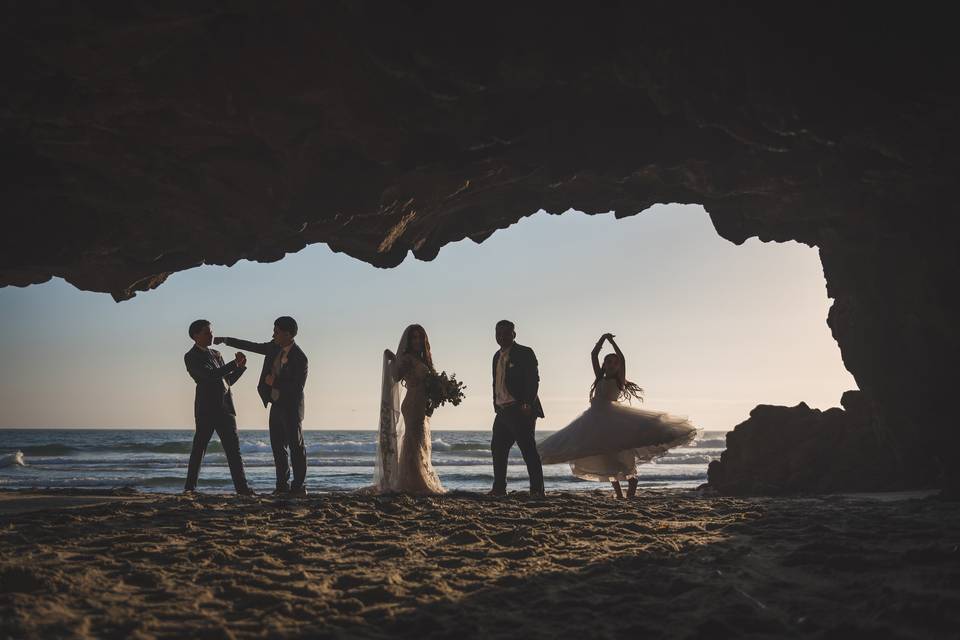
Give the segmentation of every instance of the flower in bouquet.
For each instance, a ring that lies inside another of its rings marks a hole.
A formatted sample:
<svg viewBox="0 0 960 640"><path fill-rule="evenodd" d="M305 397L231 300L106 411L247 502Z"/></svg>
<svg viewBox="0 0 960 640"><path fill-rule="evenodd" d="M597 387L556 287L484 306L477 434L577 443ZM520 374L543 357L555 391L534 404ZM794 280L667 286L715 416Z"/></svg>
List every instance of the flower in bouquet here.
<svg viewBox="0 0 960 640"><path fill-rule="evenodd" d="M440 372L430 371L425 380L425 390L427 402L426 415L431 416L436 408L447 403L457 407L464 398L466 386L461 382L457 380L455 374L448 375L445 371Z"/></svg>

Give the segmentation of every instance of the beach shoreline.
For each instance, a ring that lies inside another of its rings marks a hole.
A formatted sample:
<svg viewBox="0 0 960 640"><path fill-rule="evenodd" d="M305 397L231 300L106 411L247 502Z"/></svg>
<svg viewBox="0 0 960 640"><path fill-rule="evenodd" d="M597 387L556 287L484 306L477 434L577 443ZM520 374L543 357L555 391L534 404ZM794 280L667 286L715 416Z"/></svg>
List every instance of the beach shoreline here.
<svg viewBox="0 0 960 640"><path fill-rule="evenodd" d="M0 440L0 489L29 489L43 487L63 489L110 489L124 486L144 492L174 494L182 492L193 442L193 430L127 430L75 432L63 429L42 431L21 429L4 431ZM376 460L377 434L374 430L358 431L331 430L306 432L304 437L308 460L306 484L311 491L354 490L371 484ZM432 431L431 462L447 490L486 491L494 484L489 430ZM717 432L704 432L704 437L687 447L676 448L655 463L639 466L640 486L695 488L707 480L707 464L720 456L724 443ZM276 483L275 462L267 430L245 430L240 432L240 447L248 483L257 491L272 491ZM227 462L216 436L209 445L200 470L198 487L201 492L231 493L234 489ZM573 477L568 464L544 466L546 490L581 491L601 486ZM508 489L528 488L527 470L517 447L508 461ZM537 437L546 438L550 432L540 431Z"/></svg>
<svg viewBox="0 0 960 640"><path fill-rule="evenodd" d="M136 637L140 638L225 637L489 637L530 638L634 636L700 638L752 636L885 637L949 637L960 623L960 505L921 493L815 496L787 498L728 498L675 489L645 491L638 500L616 501L607 490L550 493L541 500L517 491L503 500L464 492L429 498L328 493L295 500L207 494L189 496L113 491L0 491L0 637Z"/></svg>

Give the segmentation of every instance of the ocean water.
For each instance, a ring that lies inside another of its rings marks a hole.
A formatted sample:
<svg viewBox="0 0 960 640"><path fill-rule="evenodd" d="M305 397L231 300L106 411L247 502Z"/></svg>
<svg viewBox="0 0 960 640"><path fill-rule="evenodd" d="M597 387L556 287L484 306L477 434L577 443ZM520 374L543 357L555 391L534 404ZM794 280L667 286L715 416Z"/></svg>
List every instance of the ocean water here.
<svg viewBox="0 0 960 640"><path fill-rule="evenodd" d="M194 430L92 429L0 429L0 489L23 488L131 488L148 492L179 492L183 488ZM368 485L372 482L376 436L376 431L304 431L308 460L307 487L312 491L347 491ZM490 430L476 431L433 431L433 464L446 488L485 492L492 485L493 473L489 447ZM690 446L673 449L664 457L640 467L640 485L650 487L694 487L706 481L706 467L711 460L718 458L725 446L725 432L705 431ZM248 480L257 491L272 491L276 480L268 433L264 430L240 430L241 451ZM214 434L201 468L198 490L206 492L231 492L233 488L223 452ZM588 490L608 485L573 478L567 464L544 466L546 490ZM528 488L526 470L518 449L514 446L508 466L508 490ZM537 432L538 441L548 437L551 431Z"/></svg>

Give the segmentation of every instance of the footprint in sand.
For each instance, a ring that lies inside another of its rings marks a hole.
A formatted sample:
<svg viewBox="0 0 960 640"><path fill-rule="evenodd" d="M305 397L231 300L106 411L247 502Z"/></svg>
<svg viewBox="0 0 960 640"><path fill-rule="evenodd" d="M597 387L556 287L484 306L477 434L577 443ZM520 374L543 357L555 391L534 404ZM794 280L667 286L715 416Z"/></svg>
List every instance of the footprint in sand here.
<svg viewBox="0 0 960 640"><path fill-rule="evenodd" d="M444 542L449 545L466 545L484 543L485 540L472 531L464 530L453 534L447 537Z"/></svg>

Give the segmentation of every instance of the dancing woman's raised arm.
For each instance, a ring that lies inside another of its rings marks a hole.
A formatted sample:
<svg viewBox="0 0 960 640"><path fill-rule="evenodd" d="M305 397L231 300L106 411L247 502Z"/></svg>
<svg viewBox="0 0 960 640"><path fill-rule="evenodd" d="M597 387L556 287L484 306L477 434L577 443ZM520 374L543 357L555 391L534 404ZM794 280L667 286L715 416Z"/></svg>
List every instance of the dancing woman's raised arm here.
<svg viewBox="0 0 960 640"><path fill-rule="evenodd" d="M591 358L593 369L595 374L595 378L599 378L602 374L602 369L600 365L598 357L604 341L606 337L606 334L599 339L591 353Z"/></svg>

